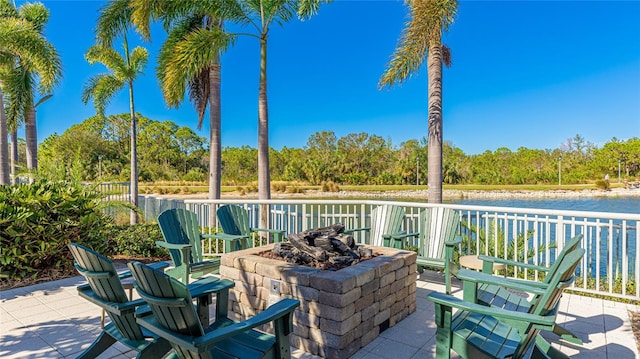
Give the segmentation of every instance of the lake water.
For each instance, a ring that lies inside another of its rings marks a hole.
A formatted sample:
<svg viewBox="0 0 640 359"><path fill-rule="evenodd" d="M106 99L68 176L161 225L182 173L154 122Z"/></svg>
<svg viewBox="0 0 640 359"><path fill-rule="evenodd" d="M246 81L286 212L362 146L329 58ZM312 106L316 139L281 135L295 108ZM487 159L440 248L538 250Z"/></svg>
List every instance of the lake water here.
<svg viewBox="0 0 640 359"><path fill-rule="evenodd" d="M530 208L546 209L603 212L632 213L640 213L640 197L599 197L597 198L556 198L534 199L498 199L494 200L486 199L466 199L442 201L445 203L456 204L507 207Z"/></svg>

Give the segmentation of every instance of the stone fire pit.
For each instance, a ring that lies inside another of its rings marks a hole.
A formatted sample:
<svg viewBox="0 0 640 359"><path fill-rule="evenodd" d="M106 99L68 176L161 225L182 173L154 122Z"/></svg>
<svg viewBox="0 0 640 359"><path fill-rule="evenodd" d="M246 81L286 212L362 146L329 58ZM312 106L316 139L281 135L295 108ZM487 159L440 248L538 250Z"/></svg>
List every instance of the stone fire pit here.
<svg viewBox="0 0 640 359"><path fill-rule="evenodd" d="M260 253L272 251L274 244L229 253L222 255L220 271L221 277L235 281L235 287L231 289L229 296L231 301L229 317L236 320L242 320L254 315L282 298L294 298L300 300L301 305L294 315L294 333L290 336L292 345L309 353L327 358L347 358L376 338L381 332L394 325L416 310L416 252L380 247L370 247L379 256L333 272L258 256ZM263 328L269 332L273 328Z"/></svg>

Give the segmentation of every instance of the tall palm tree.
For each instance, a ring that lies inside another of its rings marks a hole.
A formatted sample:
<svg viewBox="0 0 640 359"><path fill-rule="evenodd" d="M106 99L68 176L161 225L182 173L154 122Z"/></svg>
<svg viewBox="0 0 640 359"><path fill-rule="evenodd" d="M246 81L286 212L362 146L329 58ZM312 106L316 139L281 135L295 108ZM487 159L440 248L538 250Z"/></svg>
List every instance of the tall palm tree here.
<svg viewBox="0 0 640 359"><path fill-rule="evenodd" d="M330 0L284 0L280 1L252 0L240 0L232 2L228 12L230 19L249 26L256 30L256 34L248 34L259 39L260 49L260 64L258 106L258 181L259 199L271 199L270 184L269 146L268 131L267 71L267 40L271 24L275 23L281 25L289 21L296 16L300 19L307 19L316 13L321 2L326 2Z"/></svg>
<svg viewBox="0 0 640 359"><path fill-rule="evenodd" d="M146 49L138 46L130 52L126 35L123 36L124 57L112 48L101 45L94 45L87 51L85 58L90 64L101 63L108 69L109 73L99 74L90 78L83 90L82 99L85 104L93 98L94 105L99 116L104 116L104 110L116 93L126 86L128 88L130 105L130 135L131 139L130 158L130 203L134 206L138 206L138 180L137 157L137 125L134 101L134 89L133 85L136 78L141 75L148 58L148 53ZM136 211L131 211L129 223L134 224L138 222Z"/></svg>
<svg viewBox="0 0 640 359"><path fill-rule="evenodd" d="M198 112L198 129L202 126L207 106L209 106L210 144L209 199L219 199L221 194L221 77L220 55L234 40L223 31L223 4L230 0L131 0L130 6L133 10L131 19L139 32L145 39L150 39L150 23L155 20L160 20L164 23L168 36L160 51L156 73L160 81L165 102L171 107L180 107L188 90L190 100Z"/></svg>
<svg viewBox="0 0 640 359"><path fill-rule="evenodd" d="M449 49L442 44L442 34L448 30L457 13L457 0L404 0L409 8L410 18L406 24L394 54L379 82L380 87L392 86L405 80L420 68L425 58L427 58L428 88L428 201L434 203L442 203L442 145L443 141L442 126L442 64L450 66L451 58Z"/></svg>
<svg viewBox="0 0 640 359"><path fill-rule="evenodd" d="M41 4L26 4L17 9L7 0L0 0L0 50L0 184L9 184L9 153L7 139L7 120L4 107L3 92L10 92L5 83L8 75L15 69L21 66L39 78L40 92L50 92L61 77L61 63L55 48L43 37L41 32L48 18L48 10ZM37 138L34 138L35 133L35 126L29 133L32 147L35 142L35 148L29 148L29 152L33 157L37 156ZM33 86L29 95L31 99L30 104L33 108ZM32 117L32 124L35 125L35 117ZM31 162L37 167L37 160Z"/></svg>

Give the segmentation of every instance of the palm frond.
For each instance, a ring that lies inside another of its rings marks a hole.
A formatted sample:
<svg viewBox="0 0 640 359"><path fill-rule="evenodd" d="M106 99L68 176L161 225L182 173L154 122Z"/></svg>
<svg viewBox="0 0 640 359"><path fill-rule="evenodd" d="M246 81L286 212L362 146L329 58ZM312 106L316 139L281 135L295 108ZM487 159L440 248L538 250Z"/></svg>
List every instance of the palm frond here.
<svg viewBox="0 0 640 359"><path fill-rule="evenodd" d="M102 64L110 71L114 73L114 75L124 79L129 77L126 61L123 56L114 49L113 48L100 45L94 45L89 49L85 55L86 61L93 65L97 62Z"/></svg>
<svg viewBox="0 0 640 359"><path fill-rule="evenodd" d="M165 99L169 106L178 106L183 99L188 81L193 78L212 63L218 61L221 52L225 50L233 41L234 37L217 28L210 30L200 28L184 34L172 33L163 46L159 54L157 72L161 82Z"/></svg>
<svg viewBox="0 0 640 359"><path fill-rule="evenodd" d="M445 66L449 68L452 64L452 58L451 49L447 46L444 43L442 46L442 61Z"/></svg>
<svg viewBox="0 0 640 359"><path fill-rule="evenodd" d="M26 3L18 9L20 16L33 24L35 28L38 32L42 32L50 16L49 11L42 3Z"/></svg>
<svg viewBox="0 0 640 359"><path fill-rule="evenodd" d="M33 105L33 91L36 82L33 73L29 72L24 66L16 66L12 68L3 70L0 76L3 80L3 87L7 102L5 107L8 126L10 131L16 130L20 125L24 123L26 113Z"/></svg>
<svg viewBox="0 0 640 359"><path fill-rule="evenodd" d="M130 0L129 5L132 12L130 19L135 26L137 31L144 39L148 40L151 38L150 29L150 25L151 21L155 20L165 12L164 5L169 1L161 0Z"/></svg>
<svg viewBox="0 0 640 359"><path fill-rule="evenodd" d="M123 80L109 74L99 74L89 79L82 92L82 99L85 104L91 99L93 98L94 106L98 115L104 116L104 111L117 91L121 89L126 84Z"/></svg>
<svg viewBox="0 0 640 359"><path fill-rule="evenodd" d="M329 3L332 0L326 0L322 1L318 0L300 0L298 6L298 11L297 11L299 19L304 20L314 15L318 12L321 2Z"/></svg>
<svg viewBox="0 0 640 359"><path fill-rule="evenodd" d="M132 10L129 6L130 0L112 0L100 9L100 13L95 31L96 35L96 42L107 47L111 46L113 41L117 36L125 34L128 29L131 25L131 16Z"/></svg>
<svg viewBox="0 0 640 359"><path fill-rule="evenodd" d="M442 46L441 41L442 32L447 30L455 17L457 10L457 1L453 0L409 0L409 19L406 23L395 51L378 84L379 88L389 87L404 81L419 69L427 55L430 46Z"/></svg>
<svg viewBox="0 0 640 359"><path fill-rule="evenodd" d="M148 50L145 48L139 46L135 48L130 54L129 61L129 69L131 73L131 80L137 75L142 73L143 69L146 65L148 60L149 54Z"/></svg>
<svg viewBox="0 0 640 359"><path fill-rule="evenodd" d="M209 68L204 68L190 80L188 84L189 98L196 109L198 116L198 129L200 129L203 123L205 113L209 98L210 91Z"/></svg>
<svg viewBox="0 0 640 359"><path fill-rule="evenodd" d="M43 91L48 92L57 84L62 73L61 61L53 45L46 41L29 21L22 19L16 19L10 18L0 22L0 53L9 54L18 57L24 61L26 65L31 67L37 72L40 79L40 84ZM5 60L10 57L3 56Z"/></svg>
<svg viewBox="0 0 640 359"><path fill-rule="evenodd" d="M9 18L18 18L19 14L15 6L8 0L0 0L0 19Z"/></svg>

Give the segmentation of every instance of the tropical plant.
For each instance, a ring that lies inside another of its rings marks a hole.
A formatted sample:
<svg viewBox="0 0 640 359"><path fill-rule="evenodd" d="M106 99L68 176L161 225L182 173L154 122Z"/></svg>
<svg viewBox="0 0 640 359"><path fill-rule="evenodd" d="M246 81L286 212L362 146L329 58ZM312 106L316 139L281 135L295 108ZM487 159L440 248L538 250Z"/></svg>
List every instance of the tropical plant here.
<svg viewBox="0 0 640 359"><path fill-rule="evenodd" d="M228 11L230 20L251 26L257 33L249 35L257 38L260 43L260 65L258 107L258 177L259 199L270 199L270 175L268 129L267 77L267 41L270 28L272 23L281 25L289 21L297 15L299 19L307 19L316 13L322 0L311 0L255 1L239 0L235 2L231 1Z"/></svg>
<svg viewBox="0 0 640 359"><path fill-rule="evenodd" d="M536 231L532 229L521 232L512 233L508 236L496 220L489 220L486 227L480 227L462 220L461 225L463 229L463 244L462 252L469 254L482 254L494 257L502 258L518 262L523 262L530 263L532 259L536 258L535 264L544 264L545 255L543 255L547 249L556 248L556 244L552 243L548 247L543 243L538 243L532 238ZM513 275L514 268L508 268L510 275Z"/></svg>
<svg viewBox="0 0 640 359"><path fill-rule="evenodd" d="M9 184L9 153L7 141L7 122L3 99L3 92L7 94L11 106L16 111L11 111L12 133L17 127L17 119L22 118L25 122L27 145L27 167L31 170L37 169L37 135L35 119L34 93L37 84L41 93L49 93L59 80L61 76L61 61L55 49L43 36L42 32L49 16L48 10L40 3L27 3L16 9L14 5L7 0L0 0L0 38L4 39L0 43L0 184ZM15 144L17 136L13 136Z"/></svg>
<svg viewBox="0 0 640 359"><path fill-rule="evenodd" d="M127 28L126 24L112 23L112 10L108 6L102 10L98 23L98 28L109 27L116 30L123 38L124 57L108 45L103 42L98 30L98 45L94 45L87 51L85 58L90 64L101 63L108 69L109 73L101 74L91 77L83 90L82 99L85 104L92 98L98 115L104 116L105 108L118 91L127 86L129 94L130 110L130 142L130 203L134 206L138 206L138 174L137 151L137 125L134 101L134 89L133 84L136 78L141 75L148 59L148 53L146 49L140 46L136 47L130 53L126 34ZM130 223L134 224L138 222L136 211L130 211ZM122 10L126 17L129 12L125 6ZM121 3L121 1L114 1L110 4Z"/></svg>
<svg viewBox="0 0 640 359"><path fill-rule="evenodd" d="M428 86L428 201L432 203L442 203L442 145L443 141L442 128L442 65L451 66L451 57L449 49L442 42L442 34L448 30L457 13L457 0L405 0L409 8L410 18L406 24L394 54L379 82L379 87L392 86L397 83L401 83L420 68L425 58L427 58Z"/></svg>
<svg viewBox="0 0 640 359"><path fill-rule="evenodd" d="M223 32L223 16L220 5L226 1L178 0L131 0L130 5L132 12L130 19L135 25L139 33L146 39L150 39L150 23L154 20L160 20L164 23L168 36L160 51L156 72L160 81L165 101L170 107L178 107L183 101L185 93L188 89L190 99L199 115L198 128L201 127L207 106L209 106L210 139L209 176L209 199L220 199L221 163L221 113L220 86L221 76L220 55L230 45L232 38ZM126 3L129 1L113 1L114 4Z"/></svg>
<svg viewBox="0 0 640 359"><path fill-rule="evenodd" d="M0 186L0 278L12 280L43 275L43 270L56 271L60 274L69 274L73 269L71 256L67 248L69 242L81 243L104 253L109 253L105 233L106 227L113 221L102 212L108 202L102 200L102 195L93 188L76 182L57 182L38 179L34 183L11 186Z"/></svg>

